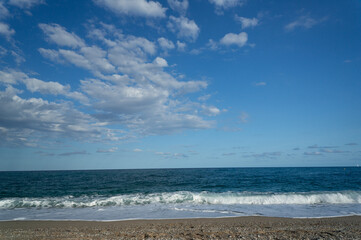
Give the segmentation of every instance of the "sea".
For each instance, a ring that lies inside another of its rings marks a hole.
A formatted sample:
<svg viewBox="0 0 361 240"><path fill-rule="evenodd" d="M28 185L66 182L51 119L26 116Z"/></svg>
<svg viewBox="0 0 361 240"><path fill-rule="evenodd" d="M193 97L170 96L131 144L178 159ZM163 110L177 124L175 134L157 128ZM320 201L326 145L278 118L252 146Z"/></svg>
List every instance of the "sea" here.
<svg viewBox="0 0 361 240"><path fill-rule="evenodd" d="M226 168L182 169L106 170L52 171L28 171L0 172L0 221L15 220L76 220L109 221L135 219L168 219L191 218L212 218L246 216L264 216L298 218L318 218L357 215L361 215L361 167L318 167L316 168Z"/></svg>

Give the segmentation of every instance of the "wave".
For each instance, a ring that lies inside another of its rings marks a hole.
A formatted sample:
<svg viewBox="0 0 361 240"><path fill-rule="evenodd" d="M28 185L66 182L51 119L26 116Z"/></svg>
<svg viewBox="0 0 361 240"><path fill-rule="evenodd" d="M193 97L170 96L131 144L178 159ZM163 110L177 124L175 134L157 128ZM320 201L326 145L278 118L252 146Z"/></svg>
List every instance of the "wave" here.
<svg viewBox="0 0 361 240"><path fill-rule="evenodd" d="M143 205L154 204L191 204L228 205L271 205L282 204L286 205L297 204L311 205L318 204L361 204L361 191L325 192L289 193L262 193L240 192L225 192L221 193L205 192L194 192L183 191L179 192L173 192L142 194L134 194L118 195L109 197L101 196L90 196L76 197L70 196L39 198L9 198L0 200L0 209L35 208L81 208L96 207L119 206Z"/></svg>

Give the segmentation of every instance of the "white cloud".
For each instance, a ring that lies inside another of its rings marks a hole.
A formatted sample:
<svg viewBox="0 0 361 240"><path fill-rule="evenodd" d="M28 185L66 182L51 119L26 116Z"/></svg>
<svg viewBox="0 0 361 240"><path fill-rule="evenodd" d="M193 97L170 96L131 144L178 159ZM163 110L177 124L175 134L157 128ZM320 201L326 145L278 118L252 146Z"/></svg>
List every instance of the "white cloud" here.
<svg viewBox="0 0 361 240"><path fill-rule="evenodd" d="M209 94L208 94L198 97L198 100L201 101L206 101L212 96Z"/></svg>
<svg viewBox="0 0 361 240"><path fill-rule="evenodd" d="M312 145L307 147L311 149L320 148L337 148L337 146L320 146L317 144Z"/></svg>
<svg viewBox="0 0 361 240"><path fill-rule="evenodd" d="M8 53L7 49L4 48L0 46L0 58L4 56Z"/></svg>
<svg viewBox="0 0 361 240"><path fill-rule="evenodd" d="M63 95L70 98L81 101L85 103L89 100L82 94L78 92L70 92L70 86L68 85L65 86L57 82L53 82L51 81L47 82L34 78L30 78L27 74L9 69L11 70L5 71L0 71L0 83L7 85L15 85L21 83L25 85L27 90L32 93L37 92L43 94L59 95Z"/></svg>
<svg viewBox="0 0 361 240"><path fill-rule="evenodd" d="M318 24L323 22L328 18L324 18L317 20L313 18L306 15L304 16L302 16L295 20L296 21L291 22L285 26L285 30L290 31L292 31L297 28L302 28L309 29Z"/></svg>
<svg viewBox="0 0 361 240"><path fill-rule="evenodd" d="M81 89L94 100L94 107L104 111L122 115L125 114L146 114L160 108L159 111L165 107L163 106L169 95L168 91L156 88L151 85L147 85L136 87L121 85L116 85L98 80L92 80L81 81Z"/></svg>
<svg viewBox="0 0 361 240"><path fill-rule="evenodd" d="M256 153L248 155L244 155L243 157L261 158L274 158L282 155L282 152L264 152L262 153Z"/></svg>
<svg viewBox="0 0 361 240"><path fill-rule="evenodd" d="M253 84L256 86L265 86L268 84L265 82L257 82Z"/></svg>
<svg viewBox="0 0 361 240"><path fill-rule="evenodd" d="M154 64L160 67L167 67L168 65L167 61L163 58L159 57L157 57L153 62Z"/></svg>
<svg viewBox="0 0 361 240"><path fill-rule="evenodd" d="M79 67L81 67L87 69L91 69L91 65L89 60L83 56L73 51L69 50L60 49L59 52L66 60L70 62Z"/></svg>
<svg viewBox="0 0 361 240"><path fill-rule="evenodd" d="M178 17L170 16L169 21L167 25L169 29L173 32L177 32L177 36L180 38L183 38L190 41L195 41L198 37L200 30L196 23L194 21L182 16L177 18Z"/></svg>
<svg viewBox="0 0 361 240"><path fill-rule="evenodd" d="M229 33L224 36L220 41L220 43L227 46L232 45L236 45L240 47L242 47L247 43L248 37L247 33L243 32L242 32L238 34L233 33Z"/></svg>
<svg viewBox="0 0 361 240"><path fill-rule="evenodd" d="M95 152L100 153L112 153L117 151L118 149L118 147L113 147L109 149L99 149Z"/></svg>
<svg viewBox="0 0 361 240"><path fill-rule="evenodd" d="M22 81L27 78L29 77L24 73L13 70L9 70L7 71L0 71L0 83L8 85L9 84L11 85L16 84L20 81Z"/></svg>
<svg viewBox="0 0 361 240"><path fill-rule="evenodd" d="M187 10L189 5L188 0L181 0L183 1L177 0L167 0L169 5L171 9L178 12L183 15L185 14Z"/></svg>
<svg viewBox="0 0 361 240"><path fill-rule="evenodd" d="M243 123L247 123L249 119L249 114L245 112L241 112L240 116L239 117L240 121Z"/></svg>
<svg viewBox="0 0 361 240"><path fill-rule="evenodd" d="M0 19L3 18L5 18L9 16L10 15L8 9L5 7L3 2L0 2Z"/></svg>
<svg viewBox="0 0 361 240"><path fill-rule="evenodd" d="M17 65L19 65L24 62L26 61L24 57L19 54L21 53L16 52L12 50L13 51L10 51L11 56L13 57L15 62L16 62Z"/></svg>
<svg viewBox="0 0 361 240"><path fill-rule="evenodd" d="M163 37L159 38L158 37L158 42L161 48L165 51L170 50L175 48L175 47L172 41L169 40Z"/></svg>
<svg viewBox="0 0 361 240"><path fill-rule="evenodd" d="M42 0L9 0L8 4L16 6L20 8L28 9L34 6L40 4L42 4L46 1Z"/></svg>
<svg viewBox="0 0 361 240"><path fill-rule="evenodd" d="M71 86L65 86L57 82L46 82L39 80L35 78L27 78L27 79L23 81L29 91L33 93L34 92L39 92L43 94L54 94L52 95L64 94L69 91L70 87Z"/></svg>
<svg viewBox="0 0 361 240"><path fill-rule="evenodd" d="M155 152L156 155L159 155L167 159L171 159L186 158L189 156L183 153L178 153L162 152Z"/></svg>
<svg viewBox="0 0 361 240"><path fill-rule="evenodd" d="M106 58L107 52L95 46L91 46L93 47L83 47L80 49L80 53L87 59L88 59L92 68L102 72L111 73L115 72L115 67L111 64L109 62Z"/></svg>
<svg viewBox="0 0 361 240"><path fill-rule="evenodd" d="M16 34L15 33L15 30L11 29L9 25L5 23L1 22L0 23L0 35L2 35L9 41L11 39L12 35Z"/></svg>
<svg viewBox="0 0 361 240"><path fill-rule="evenodd" d="M186 45L186 43L182 42L181 42L177 40L177 45L178 51L185 51Z"/></svg>
<svg viewBox="0 0 361 240"><path fill-rule="evenodd" d="M242 29L249 28L249 27L253 27L257 26L259 22L257 18L249 18L241 17L237 15L235 17L236 21L240 22L242 27Z"/></svg>
<svg viewBox="0 0 361 240"><path fill-rule="evenodd" d="M209 0L210 2L218 7L227 8L233 7L244 4L241 2L243 1L237 0Z"/></svg>
<svg viewBox="0 0 361 240"><path fill-rule="evenodd" d="M76 34L67 32L65 28L57 24L39 24L39 26L43 31L47 37L48 40L60 46L75 47L80 47L84 46L84 43Z"/></svg>
<svg viewBox="0 0 361 240"><path fill-rule="evenodd" d="M108 130L97 127L92 127L91 123L94 121L90 116L76 110L72 104L64 101L60 103L50 102L40 98L32 98L26 99L22 98L17 95L19 91L11 87L7 87L5 91L0 91L0 120L3 130L0 137L2 144L10 143L11 144L24 144L30 146L34 146L38 144L39 139L45 139L48 143L53 136L71 138L77 140L87 140L91 139L95 141L102 139Z"/></svg>
<svg viewBox="0 0 361 240"><path fill-rule="evenodd" d="M143 150L138 148L134 149L133 148L133 152L143 152Z"/></svg>
<svg viewBox="0 0 361 240"><path fill-rule="evenodd" d="M212 106L204 106L203 104L202 109L203 107L203 113L209 116L215 116L221 113L221 110L219 108Z"/></svg>
<svg viewBox="0 0 361 240"><path fill-rule="evenodd" d="M304 155L315 156L319 156L323 154L320 152L304 152Z"/></svg>
<svg viewBox="0 0 361 240"><path fill-rule="evenodd" d="M242 6L244 4L244 0L209 0L209 2L215 5L215 10L216 14L223 14L223 10L228 9L233 7Z"/></svg>
<svg viewBox="0 0 361 240"><path fill-rule="evenodd" d="M52 61L71 64L89 71L94 77L81 80L77 91L72 91L69 85L65 85L54 81L44 81L15 70L0 70L0 83L7 91L0 92L1 130L0 137L3 143L24 144L30 146L35 146L45 138L47 143L56 138L69 138L85 141L89 140L100 141L108 140L117 141L126 137L159 134L169 134L189 129L204 129L214 127L216 122L204 119L200 116L206 103L199 104L188 99L185 94L202 90L206 88L208 84L204 81L180 81L166 71L168 64L166 59L157 55L157 47L155 43L145 38L124 34L113 26L99 23L97 28L93 25L89 31L93 39L90 46L74 33L67 32L65 28L56 24L39 24L48 40L57 44L53 49L38 48L41 55ZM30 93L37 93L42 97L32 98L24 98L21 92ZM213 116L219 114L219 109L213 106L208 108L209 115ZM80 101L76 105L68 101L64 97ZM178 48L184 48L186 44L177 41ZM23 91L16 89L16 85L24 85ZM82 112L85 106L92 115ZM98 45L94 44L98 41L102 42Z"/></svg>
<svg viewBox="0 0 361 240"><path fill-rule="evenodd" d="M89 154L84 150L82 151L77 151L69 152L65 152L57 155L60 156L67 156L80 155L84 155Z"/></svg>
<svg viewBox="0 0 361 240"><path fill-rule="evenodd" d="M207 42L207 47L208 47L212 50L217 50L218 48L218 43L212 39L209 39L208 44Z"/></svg>
<svg viewBox="0 0 361 240"><path fill-rule="evenodd" d="M95 76L91 79L80 80L80 92L90 98L88 105L95 111L94 116L101 122L106 122L110 125L114 125L129 130L134 134L146 135L153 134L167 134L187 129L200 129L213 127L215 122L203 120L197 113L203 110L201 106L183 98L184 94L199 91L207 87L207 83L203 81L180 81L164 70L168 65L167 60L156 55L157 49L155 44L145 38L124 34L113 26L99 24L103 28L90 27L91 37L104 43L102 48L94 45L90 47L82 40L83 46L71 50L65 49L54 50L50 49L39 49L42 55L50 60L67 62L88 70ZM188 105L192 107L185 108Z"/></svg>
<svg viewBox="0 0 361 240"><path fill-rule="evenodd" d="M58 51L54 50L47 49L41 48L38 49L38 50L41 55L46 58L52 60L52 61L61 63L62 61L61 56L60 56Z"/></svg>
<svg viewBox="0 0 361 240"><path fill-rule="evenodd" d="M99 73L102 72L107 73L111 73L115 72L115 68L106 58L106 52L99 48L95 46L89 47L83 46L85 47L80 48L78 52L71 50L62 49L56 50L46 49L40 48L39 51L43 57L48 58L48 59L56 62L63 63L67 61L79 67L87 69L95 73Z"/></svg>
<svg viewBox="0 0 361 240"><path fill-rule="evenodd" d="M128 15L146 17L165 17L165 13L167 9L162 7L162 6L159 2L142 0L94 0L97 4L106 8L120 15Z"/></svg>
<svg viewBox="0 0 361 240"><path fill-rule="evenodd" d="M337 150L333 149L322 149L319 151L326 153L346 153L350 151Z"/></svg>

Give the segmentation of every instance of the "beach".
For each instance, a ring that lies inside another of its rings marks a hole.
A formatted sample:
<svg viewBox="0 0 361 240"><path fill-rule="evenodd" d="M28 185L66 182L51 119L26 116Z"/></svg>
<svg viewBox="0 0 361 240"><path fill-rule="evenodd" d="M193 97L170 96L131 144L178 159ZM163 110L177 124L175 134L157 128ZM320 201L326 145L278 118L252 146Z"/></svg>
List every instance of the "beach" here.
<svg viewBox="0 0 361 240"><path fill-rule="evenodd" d="M220 218L178 219L156 220L132 220L107 222L89 221L6 221L0 222L0 239L361 239L361 216L354 216L327 218L315 218L301 219L249 216L247 217Z"/></svg>

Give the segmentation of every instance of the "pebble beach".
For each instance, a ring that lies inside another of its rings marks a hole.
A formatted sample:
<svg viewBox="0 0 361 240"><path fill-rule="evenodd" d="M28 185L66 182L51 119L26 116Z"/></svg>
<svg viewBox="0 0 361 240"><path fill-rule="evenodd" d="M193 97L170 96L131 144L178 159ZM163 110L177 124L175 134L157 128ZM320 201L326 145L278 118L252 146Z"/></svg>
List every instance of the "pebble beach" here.
<svg viewBox="0 0 361 240"><path fill-rule="evenodd" d="M85 221L6 221L0 222L0 239L93 239L361 239L361 216L350 216L346 217L322 218L302 219L259 217L210 218L196 219L143 220L132 220L107 222Z"/></svg>

